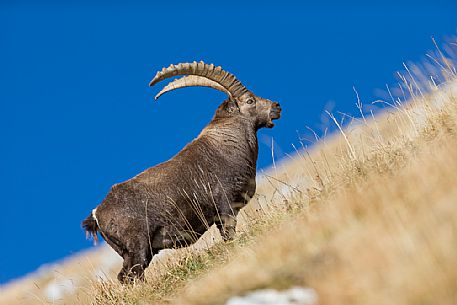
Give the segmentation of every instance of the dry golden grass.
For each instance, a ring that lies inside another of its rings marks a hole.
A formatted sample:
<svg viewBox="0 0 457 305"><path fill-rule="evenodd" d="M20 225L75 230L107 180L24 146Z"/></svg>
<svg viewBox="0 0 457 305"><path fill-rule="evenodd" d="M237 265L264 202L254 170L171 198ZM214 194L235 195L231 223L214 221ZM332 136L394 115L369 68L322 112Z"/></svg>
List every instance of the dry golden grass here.
<svg viewBox="0 0 457 305"><path fill-rule="evenodd" d="M221 304L233 294L241 294L253 289L268 287L284 288L296 285L310 286L316 290L322 304L456 304L457 300L457 190L455 186L457 167L457 140L454 134L456 128L428 130L413 143L404 143L403 149L382 150L382 156L374 153L365 161L346 169L351 174L334 173L334 177L339 177L340 181L312 202L308 202L306 210L299 207L272 230L256 238L256 243L238 251L229 263L211 270L204 276L187 284L177 297L176 304ZM456 126L457 117L450 118L446 112L446 125ZM457 104L448 109L457 114ZM302 205L301 198L295 204Z"/></svg>
<svg viewBox="0 0 457 305"><path fill-rule="evenodd" d="M321 304L457 304L457 139L457 84L455 68L442 58L438 63L448 81L437 87L432 78L429 93L425 94L424 83L412 77L403 78L403 87L412 96L407 104L399 98L389 102L392 107L377 116L362 116L343 128L338 120L328 113L336 125L337 134L320 140L309 150L299 149L291 159L280 163L261 177L255 199L239 215L238 235L232 243L222 243L214 227L192 247L171 251L155 260L146 271L147 282L122 287L115 279L102 281L93 280L87 289L62 301L68 304L91 303L95 305L118 304L224 304L229 297L260 288L287 288L297 285L315 288ZM356 107L363 108L359 100Z"/></svg>
<svg viewBox="0 0 457 305"><path fill-rule="evenodd" d="M457 204L457 159L457 84L454 70L450 69L448 82L440 87L432 85L432 93L424 94L414 79L404 79L405 86L411 93L411 102L404 104L397 99L393 108L381 115L371 118L361 117L345 128L329 113L340 131L339 135L319 142L311 151L299 150L293 160L284 163L265 174L256 198L241 214L238 239L228 245L218 241L212 248L187 250L163 269L161 265L153 266L147 273L148 283L125 287L113 282L96 285L94 304L136 304L140 303L193 304L224 304L229 297L260 288L286 288L297 285L315 288L321 304L457 304Z"/></svg>

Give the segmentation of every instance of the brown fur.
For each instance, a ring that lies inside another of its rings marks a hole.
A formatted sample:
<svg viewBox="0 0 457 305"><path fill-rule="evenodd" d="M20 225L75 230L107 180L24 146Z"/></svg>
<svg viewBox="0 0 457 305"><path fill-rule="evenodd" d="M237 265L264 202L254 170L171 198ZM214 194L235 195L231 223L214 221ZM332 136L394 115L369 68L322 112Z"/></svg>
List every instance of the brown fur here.
<svg viewBox="0 0 457 305"><path fill-rule="evenodd" d="M96 220L91 214L83 223L83 227L95 237L98 230L108 244L125 260L118 277L122 283L135 277L142 279L144 270L149 264L154 254L165 248L176 248L193 244L211 225L216 224L224 240L231 240L235 234L236 218L239 211L255 193L256 164L258 151L257 130L263 127L273 127L272 120L281 117L279 104L253 95L250 91L235 100L228 99L219 106L213 119L197 138L186 146L173 158L146 170L133 178L114 186L95 212Z"/></svg>

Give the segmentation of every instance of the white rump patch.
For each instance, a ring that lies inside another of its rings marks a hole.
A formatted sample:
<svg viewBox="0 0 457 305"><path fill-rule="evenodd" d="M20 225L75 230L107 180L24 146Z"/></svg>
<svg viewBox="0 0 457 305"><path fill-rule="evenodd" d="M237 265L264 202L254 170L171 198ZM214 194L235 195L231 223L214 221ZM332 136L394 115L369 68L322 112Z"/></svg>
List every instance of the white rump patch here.
<svg viewBox="0 0 457 305"><path fill-rule="evenodd" d="M96 209L95 207L92 211L92 216L95 220L97 224L98 227L100 228L97 217L96 216Z"/></svg>

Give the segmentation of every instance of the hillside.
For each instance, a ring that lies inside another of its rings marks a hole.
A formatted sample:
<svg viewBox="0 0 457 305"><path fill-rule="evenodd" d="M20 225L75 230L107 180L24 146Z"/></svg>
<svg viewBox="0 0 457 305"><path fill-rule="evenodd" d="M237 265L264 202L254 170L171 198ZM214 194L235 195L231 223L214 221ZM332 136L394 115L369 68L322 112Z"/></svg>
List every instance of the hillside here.
<svg viewBox="0 0 457 305"><path fill-rule="evenodd" d="M232 242L223 243L214 228L190 248L162 251L146 271L147 282L123 287L114 278L122 262L113 251L104 245L34 273L1 289L0 304L225 304L230 297L262 288L286 289L295 286L313 288L320 304L437 304L455 304L457 300L457 193L457 159L457 85L455 68L446 60L437 62L446 81L438 85L432 79L424 81L412 76L403 79L403 87L410 99L393 98L386 110L376 115L362 111L363 105L359 100L360 118L346 117L351 122L342 126L340 119L328 114L339 132L323 138L316 136L311 148L297 147L296 153L259 176L257 193L253 201L240 213L237 238Z"/></svg>

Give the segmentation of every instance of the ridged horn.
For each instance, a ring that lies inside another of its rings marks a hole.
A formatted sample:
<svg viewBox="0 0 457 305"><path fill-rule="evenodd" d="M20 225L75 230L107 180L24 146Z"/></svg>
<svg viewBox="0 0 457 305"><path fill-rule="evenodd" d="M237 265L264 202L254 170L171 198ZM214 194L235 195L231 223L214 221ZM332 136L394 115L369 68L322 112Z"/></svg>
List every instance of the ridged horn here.
<svg viewBox="0 0 457 305"><path fill-rule="evenodd" d="M216 82L205 77L196 75L188 75L174 80L165 86L155 97L156 100L162 95L170 91L181 88L186 87L199 86L206 87L210 87L223 92L231 96L230 92L222 86Z"/></svg>
<svg viewBox="0 0 457 305"><path fill-rule="evenodd" d="M172 65L159 71L151 81L149 85L152 86L161 81L167 78L179 75L194 75L204 77L219 84L229 92L231 96L235 98L240 96L248 91L240 81L238 81L234 75L222 69L220 66L216 67L212 64L207 64L202 61L198 62L194 62L190 63L181 63L176 65Z"/></svg>

